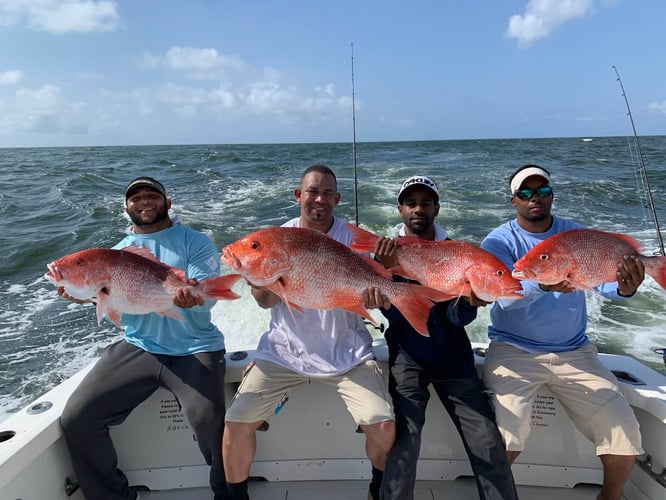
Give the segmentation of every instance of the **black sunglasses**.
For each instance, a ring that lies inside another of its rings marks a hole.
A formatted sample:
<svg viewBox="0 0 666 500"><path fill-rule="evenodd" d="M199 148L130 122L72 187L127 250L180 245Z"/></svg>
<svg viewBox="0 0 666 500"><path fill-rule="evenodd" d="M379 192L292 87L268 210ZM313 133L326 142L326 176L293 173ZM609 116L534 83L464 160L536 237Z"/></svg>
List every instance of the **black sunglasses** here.
<svg viewBox="0 0 666 500"><path fill-rule="evenodd" d="M527 188L518 190L513 194L522 200L530 200L535 194L541 198L545 198L550 196L554 193L552 187L548 186L543 186L536 189L529 189Z"/></svg>

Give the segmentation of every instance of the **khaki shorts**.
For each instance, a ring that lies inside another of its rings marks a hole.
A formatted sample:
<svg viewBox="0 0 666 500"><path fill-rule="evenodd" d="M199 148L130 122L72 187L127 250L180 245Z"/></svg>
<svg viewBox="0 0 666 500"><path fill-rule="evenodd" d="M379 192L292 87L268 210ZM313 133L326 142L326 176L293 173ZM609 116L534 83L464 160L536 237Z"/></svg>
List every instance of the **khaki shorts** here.
<svg viewBox="0 0 666 500"><path fill-rule="evenodd" d="M298 386L314 381L333 386L341 396L357 425L369 425L395 419L386 381L376 361L368 361L343 374L319 378L311 378L274 363L262 360L256 360L250 364L226 413L225 421L232 422L252 423L261 421L268 422L276 415Z"/></svg>
<svg viewBox="0 0 666 500"><path fill-rule="evenodd" d="M555 353L529 353L503 342L491 342L483 368L483 382L492 393L498 426L509 451L522 451L531 430L531 412L532 402L539 388L544 385L556 396L579 431L594 443L597 455L638 455L643 453L639 425L633 411L620 391L615 376L599 361L597 348L590 344L569 352Z"/></svg>

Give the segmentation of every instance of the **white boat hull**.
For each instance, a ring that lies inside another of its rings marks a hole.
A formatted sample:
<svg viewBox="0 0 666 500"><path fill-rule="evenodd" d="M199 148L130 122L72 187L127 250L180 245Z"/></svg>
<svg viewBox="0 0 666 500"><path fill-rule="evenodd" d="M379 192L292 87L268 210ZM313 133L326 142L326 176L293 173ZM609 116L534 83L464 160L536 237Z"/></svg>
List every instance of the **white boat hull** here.
<svg viewBox="0 0 666 500"><path fill-rule="evenodd" d="M272 422L268 432L258 432L257 454L251 470L251 477L261 479L251 484L252 500L287 498L291 500L302 498L365 498L371 467L365 455L363 435L355 433L355 425L341 400L333 390L315 381L300 389ZM149 490L141 498L209 499L208 470L174 398L168 391L160 390L134 411L123 424L111 430L118 451L120 468L126 472L131 484ZM84 500L80 490L66 492L66 480L76 481L59 426L59 416L68 397L86 372L88 367L12 417L0 423L0 500ZM556 499L596 498L602 478L600 464L591 444L574 428L564 410L547 390L539 394L533 408L533 431L526 450L512 468L521 498ZM641 423L644 445L650 464L636 464L625 489L626 500L663 500L666 496L666 377L625 356L600 355L605 364L620 376L625 393ZM429 405L418 470L416 498L478 498L467 457L456 430L437 398L433 397ZM227 355L227 401L231 400L245 367L254 351L247 348L248 357L234 361L231 353ZM377 341L374 349L385 367L387 353L383 341ZM53 405L43 413L29 414L46 406ZM484 357L476 356L479 367ZM629 383L632 377L641 383Z"/></svg>

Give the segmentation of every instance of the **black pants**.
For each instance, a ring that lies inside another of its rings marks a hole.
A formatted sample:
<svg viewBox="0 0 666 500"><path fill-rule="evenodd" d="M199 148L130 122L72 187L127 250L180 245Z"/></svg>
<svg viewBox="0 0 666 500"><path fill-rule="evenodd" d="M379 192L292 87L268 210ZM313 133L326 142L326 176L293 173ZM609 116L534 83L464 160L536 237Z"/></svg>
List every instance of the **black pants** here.
<svg viewBox="0 0 666 500"><path fill-rule="evenodd" d="M433 378L400 349L390 360L389 389L394 402L396 421L396 441L390 452L385 468L380 499L385 500L413 500L422 431L425 421L426 408L430 395L428 387L432 385L451 418L461 437L475 475L480 499L504 500L517 498L514 482L506 456L504 444L495 423L493 410L479 377L437 379Z"/></svg>
<svg viewBox="0 0 666 500"><path fill-rule="evenodd" d="M107 347L99 360L70 397L64 409L61 419L65 437L81 489L88 500L134 500L136 494L130 490L126 476L117 467L117 455L109 433L109 426L120 425L137 405L145 400L159 388L166 388L175 395L196 437L197 442L207 464L211 465L210 483L217 499L225 498L226 486L222 464L221 447L225 410L224 378L226 365L223 351L180 356L154 355L121 340Z"/></svg>

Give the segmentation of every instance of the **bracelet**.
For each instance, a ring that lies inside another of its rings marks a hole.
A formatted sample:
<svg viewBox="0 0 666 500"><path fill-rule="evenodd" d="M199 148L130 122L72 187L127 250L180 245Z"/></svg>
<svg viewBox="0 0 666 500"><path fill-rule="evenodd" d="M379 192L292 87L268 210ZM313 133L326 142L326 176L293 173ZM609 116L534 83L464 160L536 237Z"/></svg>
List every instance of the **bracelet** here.
<svg viewBox="0 0 666 500"><path fill-rule="evenodd" d="M619 288L617 288L616 291L617 295L624 298L629 298L634 296L637 290L636 290L632 293L628 295L624 295L619 292Z"/></svg>

